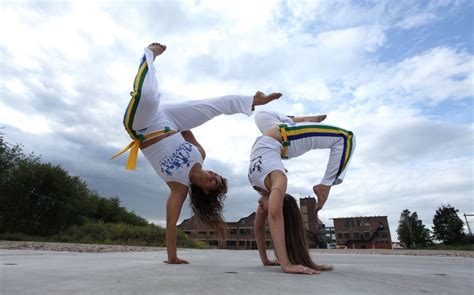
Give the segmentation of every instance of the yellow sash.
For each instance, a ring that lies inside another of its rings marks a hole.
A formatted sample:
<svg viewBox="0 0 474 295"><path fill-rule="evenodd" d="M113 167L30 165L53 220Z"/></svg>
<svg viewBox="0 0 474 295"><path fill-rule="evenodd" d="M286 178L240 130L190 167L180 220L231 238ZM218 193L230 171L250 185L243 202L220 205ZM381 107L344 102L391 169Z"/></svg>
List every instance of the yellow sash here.
<svg viewBox="0 0 474 295"><path fill-rule="evenodd" d="M116 158L129 150L130 150L130 152L126 165L126 170L135 170L137 161L138 153L140 147L140 143L143 141L149 140L153 138L172 131L174 131L168 128L165 128L164 130L153 132L139 137L143 138L141 139L136 139L133 141L128 145L121 151L113 156L111 159L112 160Z"/></svg>

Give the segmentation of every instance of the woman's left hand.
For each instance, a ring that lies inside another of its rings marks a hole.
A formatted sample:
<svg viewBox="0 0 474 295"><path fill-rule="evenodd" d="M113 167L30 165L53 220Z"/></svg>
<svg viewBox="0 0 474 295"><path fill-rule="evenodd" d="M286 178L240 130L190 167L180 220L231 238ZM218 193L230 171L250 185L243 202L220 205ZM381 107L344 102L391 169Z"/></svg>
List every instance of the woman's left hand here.
<svg viewBox="0 0 474 295"><path fill-rule="evenodd" d="M268 260L263 263L265 267L266 266L276 266L280 265L278 261L279 260Z"/></svg>

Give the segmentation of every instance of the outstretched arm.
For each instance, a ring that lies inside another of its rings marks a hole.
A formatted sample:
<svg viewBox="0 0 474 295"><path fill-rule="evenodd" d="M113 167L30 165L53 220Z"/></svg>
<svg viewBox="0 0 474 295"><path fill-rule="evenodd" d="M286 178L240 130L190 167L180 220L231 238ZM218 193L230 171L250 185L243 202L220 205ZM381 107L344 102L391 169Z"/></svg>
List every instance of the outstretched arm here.
<svg viewBox="0 0 474 295"><path fill-rule="evenodd" d="M178 258L177 253L176 241L177 239L177 231L176 224L179 218L180 212L183 204L186 198L188 188L182 184L174 183L167 183L171 190L171 192L167 201L166 220L166 242L168 259L163 262L170 264L188 264L189 262L185 260Z"/></svg>
<svg viewBox="0 0 474 295"><path fill-rule="evenodd" d="M197 147L204 161L206 155L205 151L201 145L194 136L191 130L186 130L188 131L182 131L181 133L184 139L188 142L192 144Z"/></svg>
<svg viewBox="0 0 474 295"><path fill-rule="evenodd" d="M270 174L271 189L268 207L268 219L274 245L279 262L283 271L287 273L319 274L319 272L313 269L299 265L295 265L291 264L288 258L285 242L285 236L283 212L283 206L287 185L287 177L280 171L275 171Z"/></svg>
<svg viewBox="0 0 474 295"><path fill-rule="evenodd" d="M260 257L262 262L264 266L274 265L278 265L278 262L269 260L267 256L266 246L265 241L265 222L267 217L268 211L264 211L259 205L256 210L256 217L254 227L255 235L258 249Z"/></svg>
<svg viewBox="0 0 474 295"><path fill-rule="evenodd" d="M287 185L287 177L280 171L275 171L270 174L271 185L271 189L268 206L268 220L273 242L274 244L275 250L281 266L284 271L286 267L291 265L286 252L284 227L283 210L283 203Z"/></svg>

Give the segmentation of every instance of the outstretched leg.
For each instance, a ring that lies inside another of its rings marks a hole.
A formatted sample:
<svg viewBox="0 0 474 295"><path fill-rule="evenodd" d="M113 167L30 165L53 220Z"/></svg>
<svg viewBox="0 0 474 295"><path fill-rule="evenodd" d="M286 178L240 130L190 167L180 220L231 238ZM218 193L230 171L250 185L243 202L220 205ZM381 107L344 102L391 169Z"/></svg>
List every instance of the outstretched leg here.
<svg viewBox="0 0 474 295"><path fill-rule="evenodd" d="M231 95L201 100L195 100L177 104L167 104L162 106L162 110L171 121L177 126L180 131L184 131L192 129L199 126L217 116L222 115L220 114L231 115L241 113L250 116L254 107L258 105L263 105L281 97L281 93L273 93L268 95L258 92L253 96L247 96Z"/></svg>
<svg viewBox="0 0 474 295"><path fill-rule="evenodd" d="M139 68L133 84L133 89L132 96L124 116L124 126L132 138L136 139L138 136L135 132L135 130L140 130L149 126L157 114L161 95L159 91L158 84L155 75L155 70L153 62L156 57L160 55L166 50L166 46L159 43L152 43L145 49L145 53L141 60Z"/></svg>

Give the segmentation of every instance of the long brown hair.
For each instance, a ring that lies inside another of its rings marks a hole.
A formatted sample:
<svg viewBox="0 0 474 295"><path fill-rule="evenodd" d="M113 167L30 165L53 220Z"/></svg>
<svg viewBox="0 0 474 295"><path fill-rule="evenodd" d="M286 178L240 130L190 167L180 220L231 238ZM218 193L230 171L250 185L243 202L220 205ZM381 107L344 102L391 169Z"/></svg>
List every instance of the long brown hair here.
<svg viewBox="0 0 474 295"><path fill-rule="evenodd" d="M193 184L191 186L190 197L191 201L190 204L191 208L200 221L214 230L215 230L218 235L221 239L226 239L227 226L224 220L223 215L224 204L223 203L225 199L227 191L227 180L222 177L222 184L220 185L214 190L206 192L201 188Z"/></svg>
<svg viewBox="0 0 474 295"><path fill-rule="evenodd" d="M319 265L313 262L312 258L311 258L306 240L306 234L300 211L295 198L288 194L286 194L284 198L283 211L284 223L286 252L290 263L297 265L302 265L321 271L333 270L333 267L329 265Z"/></svg>

